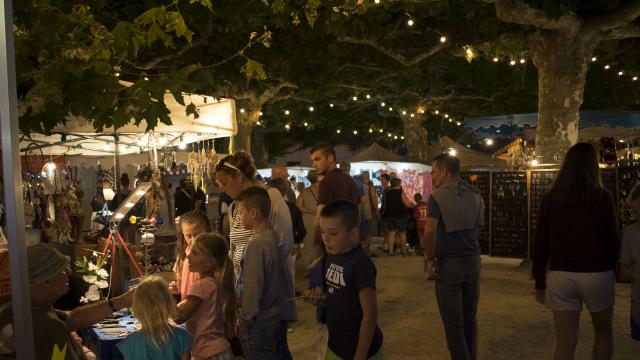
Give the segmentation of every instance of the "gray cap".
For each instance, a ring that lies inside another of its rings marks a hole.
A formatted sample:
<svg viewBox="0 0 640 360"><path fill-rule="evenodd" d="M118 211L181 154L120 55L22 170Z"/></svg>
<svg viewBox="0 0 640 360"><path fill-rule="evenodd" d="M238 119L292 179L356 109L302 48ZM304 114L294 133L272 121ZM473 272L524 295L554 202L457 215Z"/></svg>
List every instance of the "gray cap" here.
<svg viewBox="0 0 640 360"><path fill-rule="evenodd" d="M69 266L70 258L64 255L51 245L43 243L39 243L27 249L27 254L29 269L29 279L30 285L34 285L49 279L55 276Z"/></svg>

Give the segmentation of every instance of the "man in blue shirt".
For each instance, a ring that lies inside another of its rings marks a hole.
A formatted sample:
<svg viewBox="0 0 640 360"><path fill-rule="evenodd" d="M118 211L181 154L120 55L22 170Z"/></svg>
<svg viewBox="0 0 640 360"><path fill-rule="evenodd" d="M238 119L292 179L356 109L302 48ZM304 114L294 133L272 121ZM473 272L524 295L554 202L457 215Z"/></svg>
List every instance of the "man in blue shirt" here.
<svg viewBox="0 0 640 360"><path fill-rule="evenodd" d="M480 288L480 246L478 240L478 230L483 224L484 203L478 191L459 177L460 160L448 154L441 154L434 159L432 165L432 178L436 189L428 201L428 213L422 245L425 249L428 273L436 280L436 296L439 310L445 330L447 345L453 360L470 360L476 358L477 338L477 319L476 314Z"/></svg>

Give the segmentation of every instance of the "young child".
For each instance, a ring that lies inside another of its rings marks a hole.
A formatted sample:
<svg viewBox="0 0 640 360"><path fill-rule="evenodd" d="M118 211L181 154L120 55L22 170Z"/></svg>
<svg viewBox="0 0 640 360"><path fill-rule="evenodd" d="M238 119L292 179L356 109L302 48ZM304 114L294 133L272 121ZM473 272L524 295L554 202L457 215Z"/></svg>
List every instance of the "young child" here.
<svg viewBox="0 0 640 360"><path fill-rule="evenodd" d="M267 190L259 187L250 187L240 194L236 200L239 207L240 220L245 229L252 229L252 235L245 249L244 259L241 265L243 280L239 321L240 337L243 343L245 359L250 360L281 359L289 358L286 343L286 322L282 322L282 310L286 303L284 272L287 266L286 259L281 258L276 235L270 228L268 222L270 211L271 201Z"/></svg>
<svg viewBox="0 0 640 360"><path fill-rule="evenodd" d="M310 300L317 299L326 293L326 317L329 336L326 359L382 359L382 349L383 335L377 324L377 305L375 280L376 276L376 267L358 243L358 227L359 213L356 205L346 200L338 200L326 205L322 210L320 216L320 226L324 243L327 251L324 284L325 291L318 287L307 290L306 295Z"/></svg>
<svg viewBox="0 0 640 360"><path fill-rule="evenodd" d="M632 287L631 304L631 335L634 340L640 341L640 182L633 187L628 199L628 203L632 216L635 221L634 223L624 228L623 233L623 240L620 253L621 277L631 278L633 283Z"/></svg>
<svg viewBox="0 0 640 360"><path fill-rule="evenodd" d="M126 359L147 360L165 359L170 360L189 359L189 352L192 342L192 337L185 330L175 326L169 320L177 315L175 302L168 290L167 284L160 276L150 276L143 280L135 290L133 295L132 312L141 325L141 329L129 336L117 345L120 351Z"/></svg>
<svg viewBox="0 0 640 360"><path fill-rule="evenodd" d="M231 261L228 256L227 240L217 233L205 233L199 235L193 240L188 258L189 271L198 273L199 278L190 288L186 300L180 302L177 307L178 311L177 323L186 322L186 329L194 338L191 354L194 360L232 360L234 357L227 337L232 338L235 332L236 316L235 292L233 284L233 269Z"/></svg>
<svg viewBox="0 0 640 360"><path fill-rule="evenodd" d="M180 233L176 247L176 260L173 271L176 275L176 281L170 284L171 293L180 294L180 300L183 301L187 298L188 292L191 287L198 279L198 274L189 270L189 266L186 259L190 252L193 239L200 234L212 231L210 223L205 214L199 211L191 211L181 215L179 221L179 227Z"/></svg>
<svg viewBox="0 0 640 360"><path fill-rule="evenodd" d="M413 208L413 217L414 215L417 230L418 240L418 244L420 244L424 235L424 231L426 226L426 222L428 213L428 204L424 201L421 193L416 193L414 196L414 200L416 204Z"/></svg>

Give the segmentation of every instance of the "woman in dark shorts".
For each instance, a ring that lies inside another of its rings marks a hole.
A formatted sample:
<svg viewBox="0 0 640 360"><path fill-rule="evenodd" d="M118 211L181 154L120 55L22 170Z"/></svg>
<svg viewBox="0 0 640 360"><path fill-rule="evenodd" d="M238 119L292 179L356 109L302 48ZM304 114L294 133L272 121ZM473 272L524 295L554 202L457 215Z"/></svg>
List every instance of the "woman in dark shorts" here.
<svg viewBox="0 0 640 360"><path fill-rule="evenodd" d="M389 255L394 255L394 245L399 239L403 255L407 255L408 251L406 235L407 225L407 209L412 206L411 202L403 192L401 188L401 180L397 178L392 178L390 182L391 187L384 192L384 210L382 216L385 233L385 242L388 246Z"/></svg>

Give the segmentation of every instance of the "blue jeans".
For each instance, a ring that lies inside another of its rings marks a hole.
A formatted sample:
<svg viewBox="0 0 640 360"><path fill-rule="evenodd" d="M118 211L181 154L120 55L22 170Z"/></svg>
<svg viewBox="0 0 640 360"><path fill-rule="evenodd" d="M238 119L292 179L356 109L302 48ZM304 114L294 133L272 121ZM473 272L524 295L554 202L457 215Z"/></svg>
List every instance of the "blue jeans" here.
<svg viewBox="0 0 640 360"><path fill-rule="evenodd" d="M291 360L292 358L288 348L287 339L287 321L282 321L273 325L254 325L250 326L247 341L243 343L244 353L245 359L250 360Z"/></svg>
<svg viewBox="0 0 640 360"><path fill-rule="evenodd" d="M439 274L436 283L436 296L439 310L444 326L447 344L452 360L471 360L476 359L477 341L477 307L480 289L480 256L475 256L449 257L438 259Z"/></svg>

